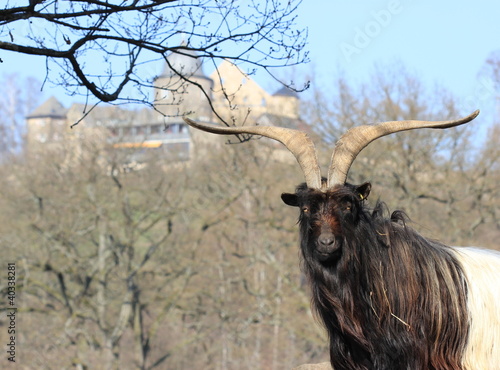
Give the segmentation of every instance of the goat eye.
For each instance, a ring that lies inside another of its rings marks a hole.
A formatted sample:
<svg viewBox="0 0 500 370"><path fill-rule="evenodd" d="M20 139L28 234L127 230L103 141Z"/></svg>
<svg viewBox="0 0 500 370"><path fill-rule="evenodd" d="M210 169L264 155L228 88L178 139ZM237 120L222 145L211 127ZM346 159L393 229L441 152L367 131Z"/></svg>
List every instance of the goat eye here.
<svg viewBox="0 0 500 370"><path fill-rule="evenodd" d="M353 207L353 204L351 202L347 201L344 201L340 206L344 213L350 213Z"/></svg>
<svg viewBox="0 0 500 370"><path fill-rule="evenodd" d="M308 213L309 212L309 208L305 206L303 207L302 208L302 212L304 213Z"/></svg>

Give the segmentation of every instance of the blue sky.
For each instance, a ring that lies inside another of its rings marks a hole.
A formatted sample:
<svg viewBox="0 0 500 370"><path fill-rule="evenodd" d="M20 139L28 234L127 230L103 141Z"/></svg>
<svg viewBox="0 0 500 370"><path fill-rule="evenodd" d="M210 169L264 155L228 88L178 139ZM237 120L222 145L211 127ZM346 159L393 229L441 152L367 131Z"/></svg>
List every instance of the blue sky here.
<svg viewBox="0 0 500 370"><path fill-rule="evenodd" d="M326 1L304 0L299 9L298 24L309 29L309 48L311 63L294 69L294 75L309 74L313 70L318 79L312 84L333 84L339 71L343 71L346 77L357 82L367 81L374 71L375 65L390 67L399 61L430 87L437 84L447 89L460 99L466 114L470 109L481 108L483 118L491 122L496 113L494 93L489 79L481 72L490 53L500 49L500 2L483 0L469 1L392 0L384 1L373 0L355 1L330 0ZM41 80L45 78L45 58L2 53L1 74L17 72L21 76L34 76ZM47 84L44 88L44 99L54 95L68 106L75 98L66 96L61 88L55 88ZM262 86L269 89L279 88L271 82L257 79ZM287 76L288 71L280 71L279 76Z"/></svg>
<svg viewBox="0 0 500 370"><path fill-rule="evenodd" d="M390 66L399 61L430 87L437 84L452 92L460 101L464 111L481 107L482 116L494 114L494 92L490 81L484 72L485 61L493 51L500 50L500 2L483 0L475 1L431 1L427 0L349 1L335 1L322 2L321 8L318 1L303 1L299 18L309 29L309 44L311 61L321 80L331 82L330 78L331 72L339 69L345 72L348 78L359 82L366 81L373 72L375 65Z"/></svg>

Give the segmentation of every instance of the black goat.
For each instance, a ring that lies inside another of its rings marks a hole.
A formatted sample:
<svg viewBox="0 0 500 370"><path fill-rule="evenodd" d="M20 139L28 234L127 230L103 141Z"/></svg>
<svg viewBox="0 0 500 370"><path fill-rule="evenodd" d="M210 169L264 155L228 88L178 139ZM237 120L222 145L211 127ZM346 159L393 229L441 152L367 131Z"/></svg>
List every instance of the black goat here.
<svg viewBox="0 0 500 370"><path fill-rule="evenodd" d="M389 219L384 217L384 205L380 203L371 211L364 204L370 190L370 184L364 184L358 187L346 184L325 192L309 189L304 185L298 187L296 194L282 194L285 204L300 207L301 248L303 259L303 269L310 282L313 306L327 329L330 339L330 357L334 369L461 369L462 356L467 342L468 326L468 316L466 300L466 284L464 273L451 249L439 243L427 240L405 225L405 216L400 212L394 212Z"/></svg>

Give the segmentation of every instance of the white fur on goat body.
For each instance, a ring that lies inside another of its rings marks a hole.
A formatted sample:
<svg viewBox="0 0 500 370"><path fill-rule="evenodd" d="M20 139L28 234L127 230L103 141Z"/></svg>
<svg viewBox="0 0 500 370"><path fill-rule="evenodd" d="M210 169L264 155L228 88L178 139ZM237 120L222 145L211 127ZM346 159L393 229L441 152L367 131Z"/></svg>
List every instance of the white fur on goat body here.
<svg viewBox="0 0 500 370"><path fill-rule="evenodd" d="M471 247L454 247L454 251L466 275L468 291L468 310L470 314L470 329L468 341L463 360L464 367L469 370L500 370L500 252Z"/></svg>

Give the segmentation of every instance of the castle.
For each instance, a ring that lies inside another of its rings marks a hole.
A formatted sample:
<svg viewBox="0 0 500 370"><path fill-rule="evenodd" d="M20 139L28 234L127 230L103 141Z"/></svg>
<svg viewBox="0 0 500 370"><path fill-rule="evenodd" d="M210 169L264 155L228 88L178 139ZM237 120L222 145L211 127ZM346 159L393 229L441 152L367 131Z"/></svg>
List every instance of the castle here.
<svg viewBox="0 0 500 370"><path fill-rule="evenodd" d="M235 65L225 59L209 77L203 71L202 62L193 51L182 54L174 53L168 55L163 72L154 79L154 96L153 107L136 110L125 109L117 105L97 106L85 115L85 110L91 108L82 104L74 104L69 108L65 108L56 98L51 97L27 116L27 147L37 143L56 143L71 137L84 137L91 129L105 135L107 140L116 148L136 148L142 150L152 149L171 154L182 160L188 159L193 146L193 134L181 118L185 114L195 120L217 124L221 121L215 117L210 102L219 115L228 122L273 125L292 128L303 128L304 124L299 117L299 100L296 93L284 87L272 95L267 92ZM180 78L174 73L173 68L204 88L205 94L194 84L181 84ZM70 130L69 126L81 119L76 129ZM206 140L210 140L211 135L204 135Z"/></svg>

